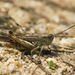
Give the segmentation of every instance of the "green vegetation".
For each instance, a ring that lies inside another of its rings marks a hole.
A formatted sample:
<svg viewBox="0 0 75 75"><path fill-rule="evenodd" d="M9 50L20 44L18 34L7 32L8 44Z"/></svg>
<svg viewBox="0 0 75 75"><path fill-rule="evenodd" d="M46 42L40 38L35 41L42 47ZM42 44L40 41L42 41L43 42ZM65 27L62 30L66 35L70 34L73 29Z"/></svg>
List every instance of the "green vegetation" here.
<svg viewBox="0 0 75 75"><path fill-rule="evenodd" d="M55 67L53 67L53 61L49 61L48 63L49 67L53 69L54 71L55 69Z"/></svg>

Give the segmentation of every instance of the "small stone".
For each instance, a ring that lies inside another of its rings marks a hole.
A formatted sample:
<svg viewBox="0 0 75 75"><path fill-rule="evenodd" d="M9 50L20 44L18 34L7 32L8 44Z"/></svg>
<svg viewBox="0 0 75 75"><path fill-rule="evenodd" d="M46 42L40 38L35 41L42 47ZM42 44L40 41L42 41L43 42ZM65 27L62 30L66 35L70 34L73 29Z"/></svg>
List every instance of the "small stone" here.
<svg viewBox="0 0 75 75"><path fill-rule="evenodd" d="M14 63L16 61L12 58L10 58L6 61L9 63Z"/></svg>
<svg viewBox="0 0 75 75"><path fill-rule="evenodd" d="M19 69L21 67L21 63L19 61L15 61L14 65L18 67Z"/></svg>
<svg viewBox="0 0 75 75"><path fill-rule="evenodd" d="M12 71L13 71L14 67L14 64L10 64L8 67L9 70Z"/></svg>

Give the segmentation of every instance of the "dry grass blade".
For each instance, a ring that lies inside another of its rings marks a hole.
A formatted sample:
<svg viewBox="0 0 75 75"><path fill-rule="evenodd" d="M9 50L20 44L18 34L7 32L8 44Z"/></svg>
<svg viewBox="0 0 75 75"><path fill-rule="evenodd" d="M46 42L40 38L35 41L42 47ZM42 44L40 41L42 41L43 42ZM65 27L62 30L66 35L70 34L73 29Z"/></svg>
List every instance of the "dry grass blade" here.
<svg viewBox="0 0 75 75"><path fill-rule="evenodd" d="M65 63L69 65L70 65L75 68L75 65L70 63L67 61L62 61Z"/></svg>
<svg viewBox="0 0 75 75"><path fill-rule="evenodd" d="M52 49L53 48L49 49L52 51L59 52L67 52L71 53L75 52L75 50L64 50Z"/></svg>

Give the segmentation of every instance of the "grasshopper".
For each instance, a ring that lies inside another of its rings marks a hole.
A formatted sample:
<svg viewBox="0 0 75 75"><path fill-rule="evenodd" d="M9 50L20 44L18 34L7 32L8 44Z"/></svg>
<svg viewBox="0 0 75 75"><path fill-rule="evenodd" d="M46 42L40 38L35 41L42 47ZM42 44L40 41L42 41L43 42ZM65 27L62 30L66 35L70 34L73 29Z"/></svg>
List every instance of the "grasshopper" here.
<svg viewBox="0 0 75 75"><path fill-rule="evenodd" d="M9 38L20 45L26 49L31 50L31 56L32 58L32 53L33 51L38 49L41 48L41 51L39 55L40 56L43 49L43 47L46 43L46 45L50 45L53 40L54 36L51 34L47 36L43 36L37 37L37 38L34 44L31 43L27 41L20 39L19 39L15 36L14 36L12 31L9 31Z"/></svg>
<svg viewBox="0 0 75 75"><path fill-rule="evenodd" d="M45 45L49 46L52 42L55 36L58 35L75 26L75 25L71 26L68 28L62 31L63 31L53 35L53 34L49 34L47 35L46 36L44 35L44 36L37 36L37 37L26 37L26 40L22 40L22 39L20 39L15 36L14 35L12 31L9 31L9 36L8 37L12 40L20 45L26 49L28 49L30 51L31 50L31 57L32 57L32 52L38 49L41 48L41 50L39 54L39 58L40 58L41 53ZM33 41L34 42L34 44L31 43L30 42L28 42L28 40L32 39L31 40L35 38L35 41ZM51 49L48 47L49 49ZM27 41L26 40L27 40Z"/></svg>

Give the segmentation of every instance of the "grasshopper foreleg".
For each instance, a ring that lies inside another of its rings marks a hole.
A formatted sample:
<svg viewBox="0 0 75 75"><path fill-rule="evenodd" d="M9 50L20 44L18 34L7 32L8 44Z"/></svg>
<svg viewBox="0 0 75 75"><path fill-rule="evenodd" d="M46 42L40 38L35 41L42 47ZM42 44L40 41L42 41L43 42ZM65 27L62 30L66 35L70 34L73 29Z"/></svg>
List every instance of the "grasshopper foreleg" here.
<svg viewBox="0 0 75 75"><path fill-rule="evenodd" d="M43 47L42 45L41 50L39 54L39 59L40 57L40 56L43 50L44 46Z"/></svg>
<svg viewBox="0 0 75 75"><path fill-rule="evenodd" d="M36 48L35 46L35 48L31 50L31 59L32 57L32 52L40 48L39 47L38 45Z"/></svg>

